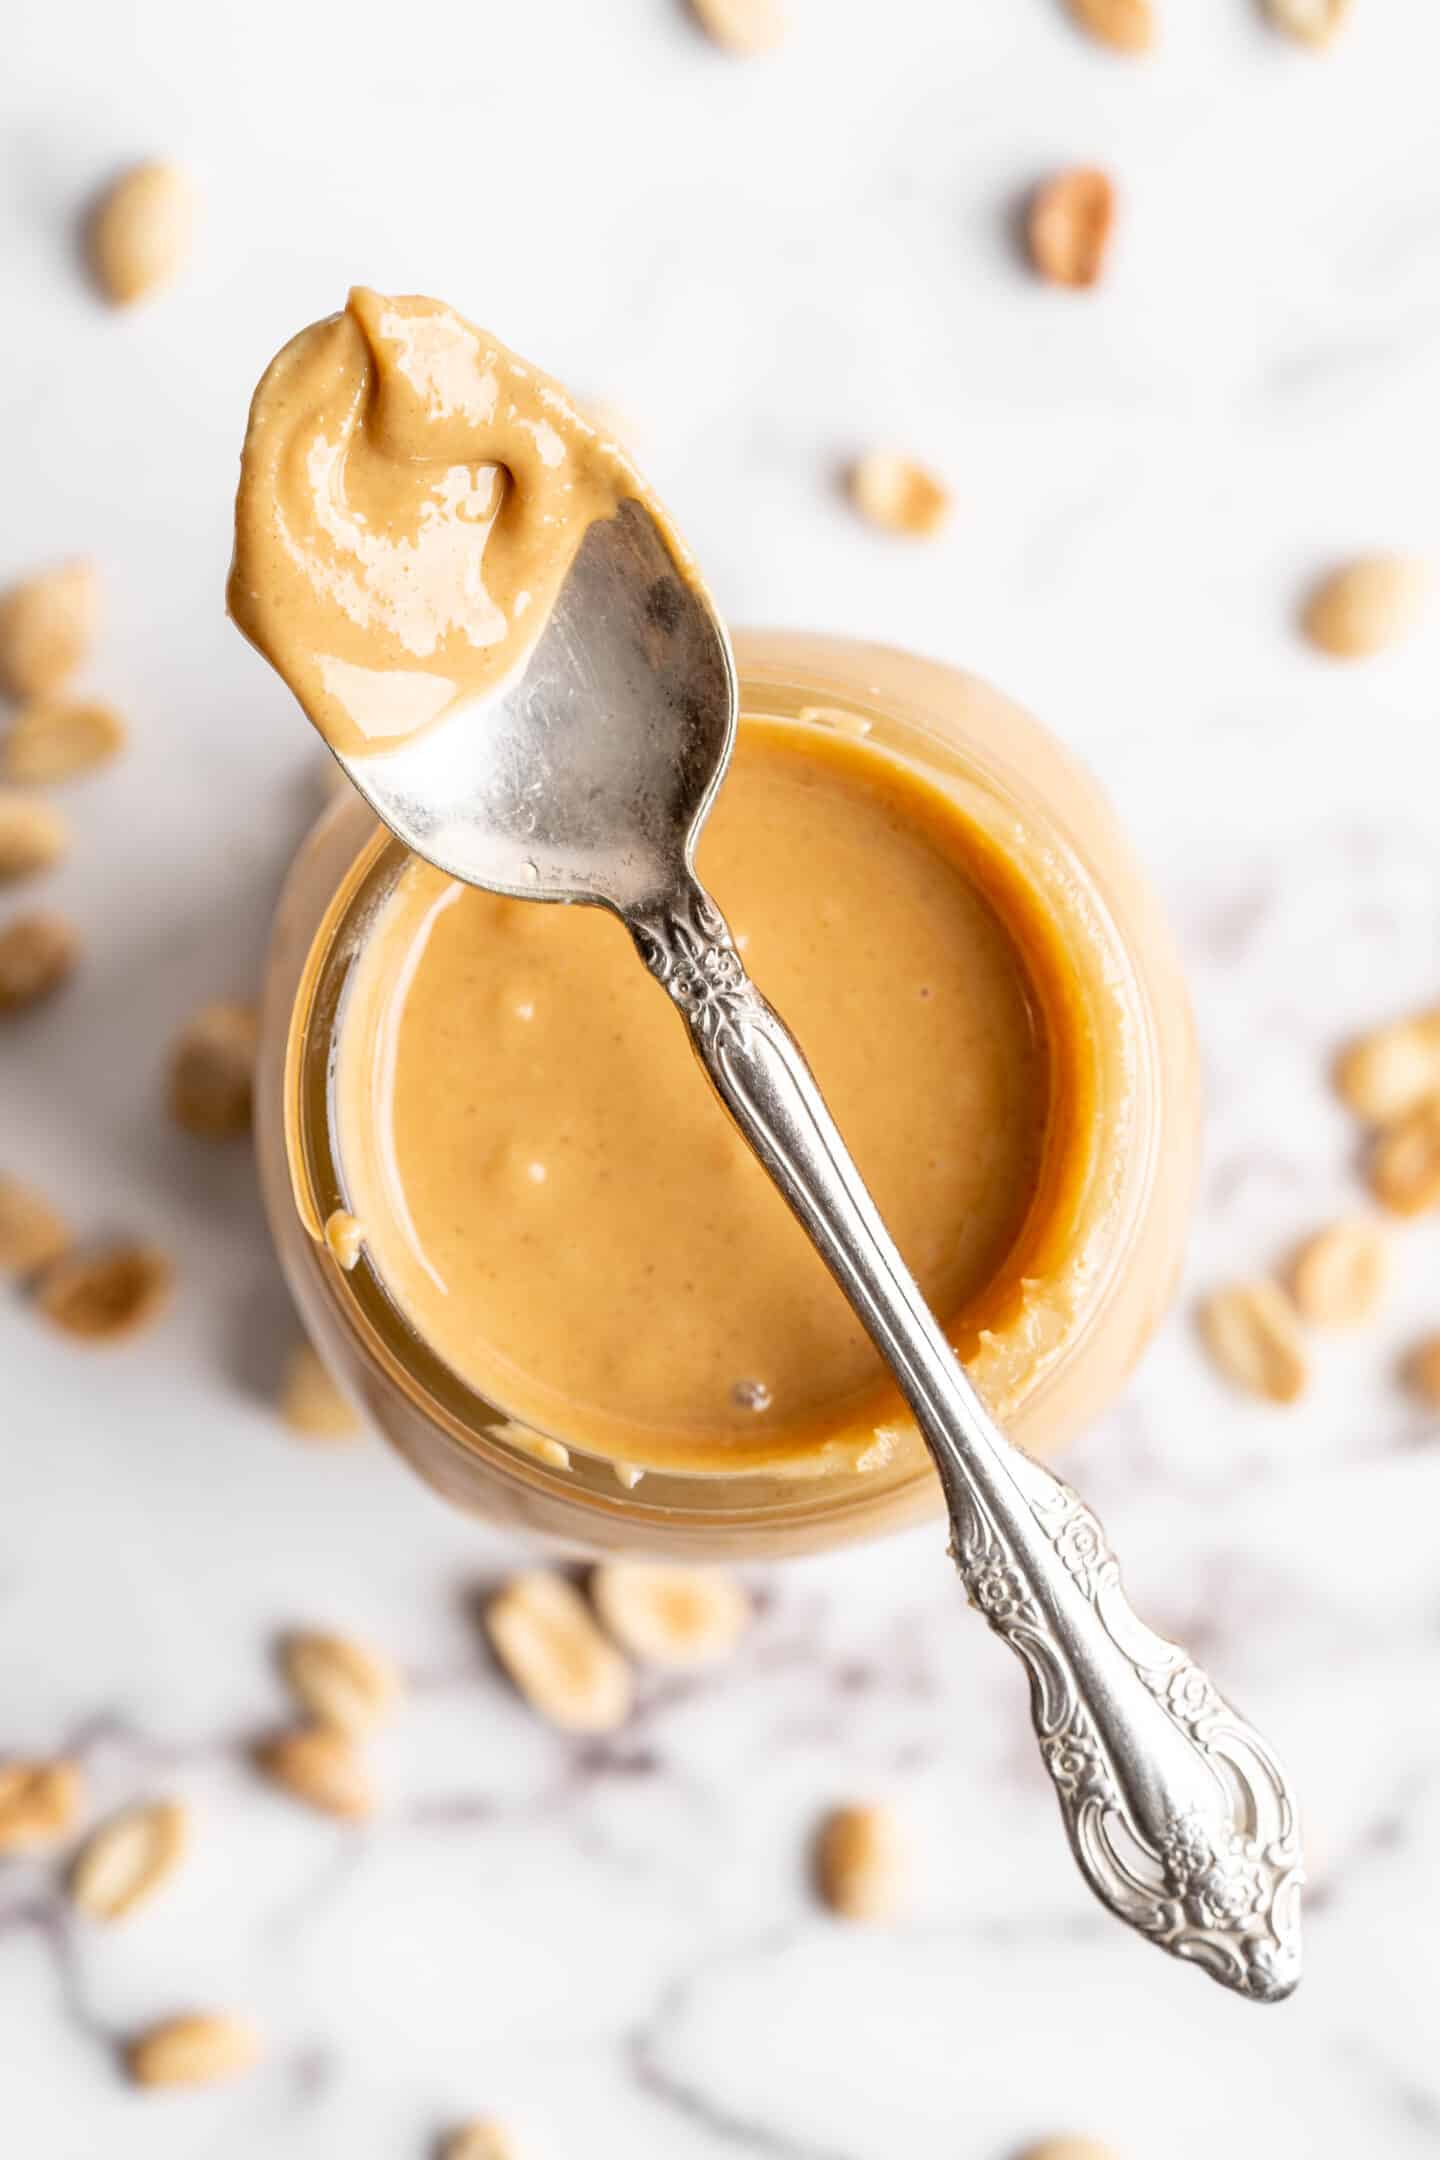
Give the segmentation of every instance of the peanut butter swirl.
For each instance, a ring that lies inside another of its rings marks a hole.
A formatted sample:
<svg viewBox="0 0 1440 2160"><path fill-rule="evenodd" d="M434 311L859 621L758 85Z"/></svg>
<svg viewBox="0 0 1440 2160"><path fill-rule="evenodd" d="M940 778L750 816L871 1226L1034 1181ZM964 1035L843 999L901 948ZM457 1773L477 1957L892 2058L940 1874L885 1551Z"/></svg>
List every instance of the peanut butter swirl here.
<svg viewBox="0 0 1440 2160"><path fill-rule="evenodd" d="M438 301L354 290L343 312L301 331L270 364L254 395L242 459L228 608L237 624L280 673L331 747L347 756L385 750L486 696L529 654L589 525L636 496L661 515L622 451L590 422L561 387Z"/></svg>

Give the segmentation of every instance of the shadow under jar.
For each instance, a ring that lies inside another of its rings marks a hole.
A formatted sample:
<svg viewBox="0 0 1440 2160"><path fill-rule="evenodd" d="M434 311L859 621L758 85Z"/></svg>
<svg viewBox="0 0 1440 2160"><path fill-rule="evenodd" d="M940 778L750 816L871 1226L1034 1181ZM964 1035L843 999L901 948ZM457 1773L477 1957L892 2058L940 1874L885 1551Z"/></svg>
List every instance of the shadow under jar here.
<svg viewBox="0 0 1440 2160"><path fill-rule="evenodd" d="M265 995L256 1123L265 1196L280 1257L316 1346L383 1433L435 1488L462 1508L580 1548L720 1559L811 1551L940 1514L940 1488L904 1403L796 1225L753 1209L784 1210L693 1067L679 1022L611 919L474 895L415 863L350 796L330 808L300 851L279 905ZM764 632L737 637L742 721L735 768L700 845L700 866L742 942L749 935L741 866L754 863L752 970L804 1043L859 1164L969 1373L1020 1446L1049 1456L1114 1397L1162 1314L1176 1279L1191 1196L1199 1113L1194 1048L1179 965L1159 908L1094 784L1048 733L981 681L937 664L841 639ZM532 1062L530 968L556 994L548 1061ZM368 1232L353 1267L341 1267L325 1224L353 1212ZM963 968L946 948L931 889L963 912ZM415 992L444 949L451 975L425 1012ZM699 1134L681 1166L665 1103ZM932 947L901 928L910 883ZM593 1125L594 1091L626 1087L635 1091ZM766 906L787 937L766 952ZM725 1305L717 1350L703 1321ZM577 1108L555 1100L557 1062ZM616 975L597 1005L597 964Z"/></svg>

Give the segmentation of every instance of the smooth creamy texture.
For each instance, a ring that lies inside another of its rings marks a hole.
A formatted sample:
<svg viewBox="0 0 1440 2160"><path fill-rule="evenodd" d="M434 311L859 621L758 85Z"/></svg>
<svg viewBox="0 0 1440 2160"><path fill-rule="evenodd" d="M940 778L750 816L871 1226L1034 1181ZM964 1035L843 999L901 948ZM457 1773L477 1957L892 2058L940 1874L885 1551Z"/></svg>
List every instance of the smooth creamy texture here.
<svg viewBox="0 0 1440 2160"><path fill-rule="evenodd" d="M643 499L663 525L663 515L619 446L582 413L560 387L438 302L355 290L344 312L303 330L273 361L254 395L242 460L228 607L237 624L275 666L333 748L350 755L391 747L486 695L526 658L589 525L629 498ZM686 551L666 524L667 539L682 562Z"/></svg>
<svg viewBox="0 0 1440 2160"><path fill-rule="evenodd" d="M367 938L342 1029L335 1098L348 1205L365 1221L369 1261L425 1341L478 1392L545 1431L627 1463L699 1469L833 1466L837 1453L867 1467L888 1452L875 1424L895 1412L878 1357L798 1225L698 1074L685 1032L608 915L494 899L414 862ZM1045 942L1015 875L947 797L865 743L778 724L743 723L734 764L701 841L700 870L733 924L749 966L796 1030L905 1257L963 1349L985 1328L1013 1323L1067 1154L1063 1042L1041 1016L1037 980L1021 953Z"/></svg>

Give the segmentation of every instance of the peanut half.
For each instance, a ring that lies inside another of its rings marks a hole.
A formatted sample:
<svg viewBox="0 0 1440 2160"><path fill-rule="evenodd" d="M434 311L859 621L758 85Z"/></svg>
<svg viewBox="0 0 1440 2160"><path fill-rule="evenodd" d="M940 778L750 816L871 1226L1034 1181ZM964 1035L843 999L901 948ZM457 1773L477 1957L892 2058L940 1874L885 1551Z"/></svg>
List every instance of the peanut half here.
<svg viewBox="0 0 1440 2160"><path fill-rule="evenodd" d="M590 1579L591 1597L602 1624L623 1649L642 1661L675 1669L714 1663L731 1652L750 1621L751 1609L747 1590L733 1577L719 1570L616 1560L597 1566Z"/></svg>
<svg viewBox="0 0 1440 2160"><path fill-rule="evenodd" d="M19 711L0 749L0 775L14 783L45 784L64 781L100 767L116 756L126 744L126 727L116 709L98 700L69 700L53 697L32 701Z"/></svg>
<svg viewBox="0 0 1440 2160"><path fill-rule="evenodd" d="M1316 1233L1301 1246L1292 1263L1289 1286L1296 1309L1304 1320L1318 1325L1342 1328L1355 1327L1371 1319L1382 1301L1390 1273L1390 1243L1380 1226L1365 1219L1337 1223Z"/></svg>
<svg viewBox="0 0 1440 2160"><path fill-rule="evenodd" d="M1376 1030L1351 1045L1336 1063L1336 1087L1348 1106L1367 1122L1382 1125L1398 1120L1432 1094L1440 1093L1440 1010L1430 1010Z"/></svg>
<svg viewBox="0 0 1440 2160"><path fill-rule="evenodd" d="M440 2160L518 2160L518 2150L512 2138L502 2125L490 2119L479 2119L457 2129L445 2138L440 2149Z"/></svg>
<svg viewBox="0 0 1440 2160"><path fill-rule="evenodd" d="M1095 287L1102 276L1114 223L1116 200L1113 184L1104 172L1095 168L1077 168L1057 174L1037 189L1029 206L1026 230L1030 258L1038 273L1051 282L1074 289Z"/></svg>
<svg viewBox="0 0 1440 2160"><path fill-rule="evenodd" d="M1017 2160L1120 2160L1114 2148L1083 2135L1059 2135L1045 2138L1027 2147L1017 2156Z"/></svg>
<svg viewBox="0 0 1440 2160"><path fill-rule="evenodd" d="M82 1792L80 1774L75 1764L63 1759L44 1761L12 1761L0 1765L0 1854L43 1849L56 1843L72 1829L81 1806Z"/></svg>
<svg viewBox="0 0 1440 2160"><path fill-rule="evenodd" d="M262 1772L296 1799L318 1811L346 1819L360 1820L374 1813L375 1795L366 1767L347 1734L329 1725L310 1725L281 1734L257 1747L254 1760Z"/></svg>
<svg viewBox="0 0 1440 2160"><path fill-rule="evenodd" d="M1217 1367L1230 1381L1250 1394L1278 1404L1291 1404L1303 1393L1308 1381L1308 1364L1293 1305L1274 1281L1262 1280L1220 1289L1205 1301L1199 1314L1202 1336Z"/></svg>
<svg viewBox="0 0 1440 2160"><path fill-rule="evenodd" d="M70 1870L69 1891L73 1902L92 1918L106 1922L121 1919L149 1900L178 1868L188 1845L189 1820L186 1808L176 1801L160 1801L130 1808L97 1829L85 1843Z"/></svg>
<svg viewBox="0 0 1440 2160"><path fill-rule="evenodd" d="M598 1628L582 1596L565 1577L535 1569L514 1578L489 1602L484 1621L494 1652L517 1689L534 1708L556 1725L574 1732L598 1732L616 1729L630 1712L632 1681L626 1662Z"/></svg>
<svg viewBox="0 0 1440 2160"><path fill-rule="evenodd" d="M46 696L58 689L82 662L93 641L100 613L100 583L92 562L75 559L19 582L0 595L0 688L16 700Z"/></svg>
<svg viewBox="0 0 1440 2160"><path fill-rule="evenodd" d="M889 1808L871 1805L852 1805L835 1808L822 1823L816 1846L816 1877L824 1901L838 1916L855 1921L882 1922L894 1918L902 1905L908 1872L906 1850L897 1816Z"/></svg>
<svg viewBox="0 0 1440 2160"><path fill-rule="evenodd" d="M126 2065L133 2082L148 2087L207 2085L248 2072L259 2061L262 2041L252 2021L229 2014L199 2013L178 2017L150 2027L131 2042L126 2051Z"/></svg>
<svg viewBox="0 0 1440 2160"><path fill-rule="evenodd" d="M1410 1217L1440 1206L1440 1093L1426 1098L1399 1120L1382 1130L1375 1142L1369 1162L1369 1180L1376 1197L1394 1213Z"/></svg>
<svg viewBox="0 0 1440 2160"><path fill-rule="evenodd" d="M1265 0L1265 11L1273 26L1316 49L1328 45L1338 33L1350 13L1351 0Z"/></svg>
<svg viewBox="0 0 1440 2160"><path fill-rule="evenodd" d="M140 1243L115 1243L102 1249L65 1254L45 1268L34 1283L34 1298L39 1309L54 1326L73 1338L99 1343L117 1340L140 1331L158 1317L168 1302L173 1284L173 1269L168 1259L156 1250Z"/></svg>
<svg viewBox="0 0 1440 2160"><path fill-rule="evenodd" d="M716 44L737 55L750 56L772 51L781 43L785 30L784 12L779 0L690 0L691 11L702 29Z"/></svg>
<svg viewBox="0 0 1440 2160"><path fill-rule="evenodd" d="M91 264L103 294L114 304L126 307L171 283L177 277L191 254L197 208L196 192L188 174L173 164L157 160L134 166L119 177L100 198L92 216L89 235Z"/></svg>
<svg viewBox="0 0 1440 2160"><path fill-rule="evenodd" d="M245 1134L251 1123L258 1022L257 1008L247 1003L220 1001L204 1006L189 1019L172 1049L168 1081L169 1106L175 1122L195 1136L208 1139L227 1139Z"/></svg>
<svg viewBox="0 0 1440 2160"><path fill-rule="evenodd" d="M401 1696L401 1676L392 1661L352 1639L326 1632L310 1631L290 1635L281 1648L281 1670L298 1704L319 1724L357 1739L372 1731L390 1715Z"/></svg>
<svg viewBox="0 0 1440 2160"><path fill-rule="evenodd" d="M1331 658L1348 659L1370 658L1399 644L1419 627L1429 600L1431 580L1428 566L1417 558L1398 554L1381 554L1358 559L1331 572L1314 588L1303 611L1302 627L1311 644Z"/></svg>
<svg viewBox="0 0 1440 2160"><path fill-rule="evenodd" d="M848 473L848 489L853 505L862 516L880 528L910 537L927 537L937 533L950 513L950 495L942 483L922 465L904 456L885 450L874 450L859 458Z"/></svg>
<svg viewBox="0 0 1440 2160"><path fill-rule="evenodd" d="M1117 51L1132 55L1144 54L1154 47L1159 33L1153 0L1063 0L1068 12L1077 26L1093 38Z"/></svg>
<svg viewBox="0 0 1440 2160"><path fill-rule="evenodd" d="M68 1224L37 1190L22 1181L0 1171L0 1274L22 1279L54 1261L68 1248L71 1241Z"/></svg>
<svg viewBox="0 0 1440 2160"><path fill-rule="evenodd" d="M1429 1407L1440 1409L1440 1333L1423 1340L1414 1347L1406 1361L1405 1374L1408 1384L1419 1399Z"/></svg>
<svg viewBox="0 0 1440 2160"><path fill-rule="evenodd" d="M68 980L79 963L80 947L77 933L67 919L54 913L38 911L12 919L0 932L0 1015L16 1013L52 997Z"/></svg>
<svg viewBox="0 0 1440 2160"><path fill-rule="evenodd" d="M47 870L59 862L69 847L69 829L59 812L46 803L11 790L0 790L0 884L17 882Z"/></svg>

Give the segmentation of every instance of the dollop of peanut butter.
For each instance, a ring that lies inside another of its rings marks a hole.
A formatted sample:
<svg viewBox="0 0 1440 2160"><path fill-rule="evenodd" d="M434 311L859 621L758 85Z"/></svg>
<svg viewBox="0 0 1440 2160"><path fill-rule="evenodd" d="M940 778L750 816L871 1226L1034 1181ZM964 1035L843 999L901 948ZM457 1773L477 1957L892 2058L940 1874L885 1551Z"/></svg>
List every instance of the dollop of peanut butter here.
<svg viewBox="0 0 1440 2160"><path fill-rule="evenodd" d="M529 655L588 527L636 496L659 511L622 449L589 419L561 387L439 301L354 290L343 312L304 329L271 363L254 394L242 459L228 608L237 624L279 672L331 747L347 756L385 750L490 694Z"/></svg>

